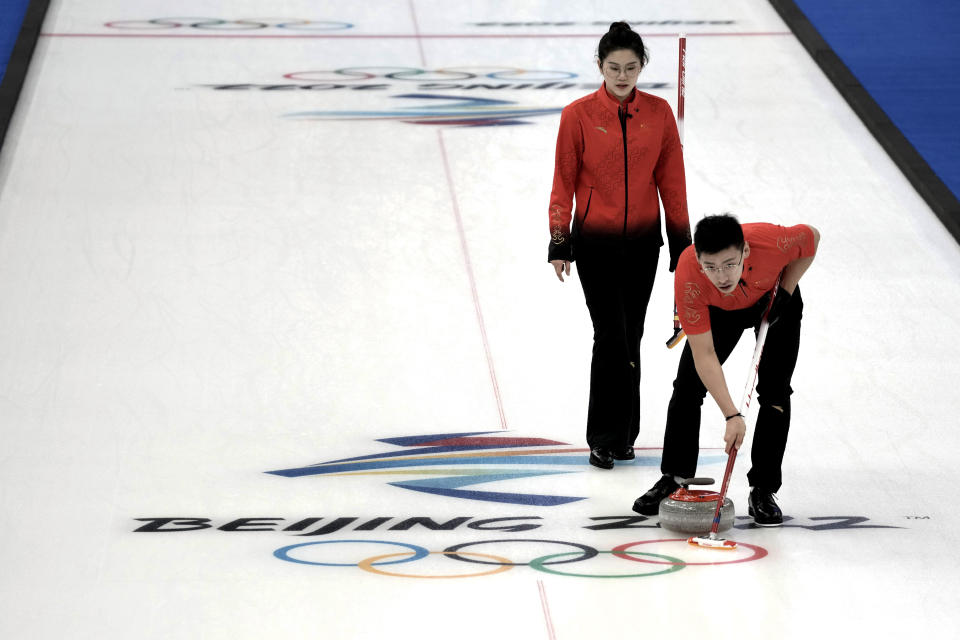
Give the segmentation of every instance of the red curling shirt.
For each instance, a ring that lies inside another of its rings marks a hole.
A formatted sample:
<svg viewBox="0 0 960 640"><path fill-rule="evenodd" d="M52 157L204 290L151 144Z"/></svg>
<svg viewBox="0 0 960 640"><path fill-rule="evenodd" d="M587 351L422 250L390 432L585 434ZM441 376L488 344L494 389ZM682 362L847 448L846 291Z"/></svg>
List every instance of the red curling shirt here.
<svg viewBox="0 0 960 640"><path fill-rule="evenodd" d="M681 254L675 273L675 293L681 324L686 335L695 335L705 333L711 329L708 306L730 311L748 308L755 304L768 292L772 290L780 273L787 264L800 258L813 256L816 251L813 232L804 224L787 227L766 223L747 223L742 225L745 241L750 245L750 255L744 259L744 267L739 284L731 293L723 294L703 273L697 260L694 246L690 246Z"/></svg>
<svg viewBox="0 0 960 640"><path fill-rule="evenodd" d="M666 216L666 226L673 264L690 241L690 236L682 149L673 113L665 100L635 89L624 105L627 117L621 118L621 105L602 85L599 90L570 104L562 111L556 147L555 168L549 211L551 238L550 257L555 260L568 251L571 218L581 235L625 237L647 239L655 246L662 246L658 191ZM574 198L577 208L571 217Z"/></svg>

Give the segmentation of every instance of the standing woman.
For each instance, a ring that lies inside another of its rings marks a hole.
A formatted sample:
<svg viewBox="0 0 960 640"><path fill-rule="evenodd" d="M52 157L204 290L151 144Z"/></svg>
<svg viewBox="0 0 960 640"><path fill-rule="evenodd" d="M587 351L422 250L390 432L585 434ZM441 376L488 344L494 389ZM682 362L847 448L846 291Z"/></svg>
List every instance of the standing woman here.
<svg viewBox="0 0 960 640"><path fill-rule="evenodd" d="M640 342L662 241L658 192L664 206L672 272L683 249L690 244L683 157L676 122L667 101L636 89L637 77L649 59L641 38L626 22L614 22L599 43L597 61L605 82L599 90L568 105L561 113L549 214L551 239L547 256L561 282L570 272L570 262L578 260L578 273L594 329L587 427L591 465L610 470L616 460L634 459L633 445L639 433Z"/></svg>

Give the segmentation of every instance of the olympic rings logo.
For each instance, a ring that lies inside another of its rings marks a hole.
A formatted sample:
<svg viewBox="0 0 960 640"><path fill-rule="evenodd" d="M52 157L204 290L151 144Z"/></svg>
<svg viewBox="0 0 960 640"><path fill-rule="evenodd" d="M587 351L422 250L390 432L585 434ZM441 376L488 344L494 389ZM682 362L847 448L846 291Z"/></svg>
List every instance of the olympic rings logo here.
<svg viewBox="0 0 960 640"><path fill-rule="evenodd" d="M285 18L258 18L230 20L200 17L173 17L144 20L129 20L113 21L105 23L106 27L118 29L139 30L151 30L189 28L201 30L236 31L242 31L275 28L302 31L333 31L353 28L354 24L337 21L321 21Z"/></svg>
<svg viewBox="0 0 960 640"><path fill-rule="evenodd" d="M329 83L360 82L378 79L419 82L439 81L443 82L462 81L482 78L504 82L535 82L569 80L578 76L574 73L565 71L547 70L530 70L519 68L493 67L475 67L471 66L428 70L406 67L387 67L371 66L345 68L333 70L295 72L286 74L282 77L295 81Z"/></svg>
<svg viewBox="0 0 960 640"><path fill-rule="evenodd" d="M282 547L272 553L276 558L296 564L327 567L357 567L366 572L393 577L421 579L452 579L478 577L502 573L519 566L526 566L541 572L571 577L592 578L629 578L648 577L673 573L690 566L737 564L761 559L768 553L764 548L740 542L738 546L749 550L751 554L718 561L689 561L665 554L634 550L641 545L659 543L681 543L687 548L686 539L663 539L635 541L622 544L610 550L602 551L585 544L567 541L519 538L486 540L456 544L439 551L431 551L421 546L409 543L383 540L328 540L307 542ZM542 555L523 562L516 562L497 554L464 550L483 545L509 545L511 549L527 543L562 545L576 550ZM399 552L379 553L357 560L335 562L315 557L331 547L323 545L383 545L403 548ZM436 556L458 562L489 567L467 572L417 573L394 570L392 566L417 562L432 556ZM611 573L573 571L558 567L592 560L602 554L641 565L617 565L630 568ZM698 557L702 560L708 558L701 551Z"/></svg>

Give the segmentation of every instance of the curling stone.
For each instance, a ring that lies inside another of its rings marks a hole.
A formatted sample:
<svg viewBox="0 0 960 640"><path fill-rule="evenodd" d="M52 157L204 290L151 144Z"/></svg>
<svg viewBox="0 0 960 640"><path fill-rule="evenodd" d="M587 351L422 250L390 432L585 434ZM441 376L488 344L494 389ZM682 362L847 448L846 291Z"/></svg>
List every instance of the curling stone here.
<svg viewBox="0 0 960 640"><path fill-rule="evenodd" d="M681 487L661 502L659 508L659 519L661 527L685 534L704 534L711 530L719 493L711 491L689 489L689 485L709 485L714 483L713 478L692 478L681 481ZM730 529L733 524L735 513L733 501L725 497L720 513L719 531Z"/></svg>

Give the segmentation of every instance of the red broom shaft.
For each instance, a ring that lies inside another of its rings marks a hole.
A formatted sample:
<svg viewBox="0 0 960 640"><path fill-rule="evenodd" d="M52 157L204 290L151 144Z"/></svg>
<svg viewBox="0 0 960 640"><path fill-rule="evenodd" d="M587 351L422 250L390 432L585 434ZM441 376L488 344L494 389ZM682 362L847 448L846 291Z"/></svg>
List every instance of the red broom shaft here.
<svg viewBox="0 0 960 640"><path fill-rule="evenodd" d="M678 79L677 121L678 127L678 131L681 147L683 147L684 129L685 95L685 66L686 44L686 35L682 32L679 36ZM675 302L674 307L674 328L675 334L680 328L680 324L677 312L677 307Z"/></svg>
<svg viewBox="0 0 960 640"><path fill-rule="evenodd" d="M686 35L682 33L679 36L679 56L678 79L678 93L677 112L678 130L681 146L683 145L684 133L685 92L686 84L685 66L686 46Z"/></svg>
<svg viewBox="0 0 960 640"><path fill-rule="evenodd" d="M721 491L719 495L710 532L712 536L717 534L721 517L720 513L728 488L737 453L737 449L734 448L729 455L721 487Z"/></svg>

